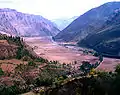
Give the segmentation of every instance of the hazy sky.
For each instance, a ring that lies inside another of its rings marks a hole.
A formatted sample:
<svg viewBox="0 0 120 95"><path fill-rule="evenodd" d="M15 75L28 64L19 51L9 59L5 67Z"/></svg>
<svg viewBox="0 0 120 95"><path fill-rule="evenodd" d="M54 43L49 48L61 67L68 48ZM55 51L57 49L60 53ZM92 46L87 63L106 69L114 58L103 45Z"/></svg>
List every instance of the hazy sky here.
<svg viewBox="0 0 120 95"><path fill-rule="evenodd" d="M49 19L53 19L65 17L69 17L78 16L82 14L90 9L98 6L104 3L112 1L120 1L120 0L0 0L0 7L3 8L10 8L15 9L22 12L34 14L42 15L42 16L47 18Z"/></svg>

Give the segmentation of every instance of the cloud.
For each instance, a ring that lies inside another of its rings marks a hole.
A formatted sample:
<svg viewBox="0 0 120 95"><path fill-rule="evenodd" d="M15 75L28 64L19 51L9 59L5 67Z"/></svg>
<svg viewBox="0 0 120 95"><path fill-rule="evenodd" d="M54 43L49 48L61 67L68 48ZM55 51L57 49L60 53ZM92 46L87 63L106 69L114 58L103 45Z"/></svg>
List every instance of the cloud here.
<svg viewBox="0 0 120 95"><path fill-rule="evenodd" d="M12 3L14 1L10 0L0 0L0 3Z"/></svg>
<svg viewBox="0 0 120 95"><path fill-rule="evenodd" d="M38 14L43 16L49 19L52 19L64 17L70 17L80 15L89 10L92 8L96 7L104 3L112 1L112 0L0 0L0 7L3 8L10 8L15 9L19 11L27 13ZM120 0L113 0L115 1L120 1Z"/></svg>

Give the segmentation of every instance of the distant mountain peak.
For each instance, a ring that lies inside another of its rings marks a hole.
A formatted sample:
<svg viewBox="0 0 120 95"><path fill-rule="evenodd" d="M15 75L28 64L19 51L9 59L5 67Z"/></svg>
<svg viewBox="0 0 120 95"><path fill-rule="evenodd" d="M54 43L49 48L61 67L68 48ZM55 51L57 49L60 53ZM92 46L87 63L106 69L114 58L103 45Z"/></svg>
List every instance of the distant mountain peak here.
<svg viewBox="0 0 120 95"><path fill-rule="evenodd" d="M5 8L0 8L0 12L17 12L15 9Z"/></svg>
<svg viewBox="0 0 120 95"><path fill-rule="evenodd" d="M60 18L52 20L56 25L58 28L58 29L62 30L66 28L71 22L75 20L78 16L73 16L75 17L67 18Z"/></svg>

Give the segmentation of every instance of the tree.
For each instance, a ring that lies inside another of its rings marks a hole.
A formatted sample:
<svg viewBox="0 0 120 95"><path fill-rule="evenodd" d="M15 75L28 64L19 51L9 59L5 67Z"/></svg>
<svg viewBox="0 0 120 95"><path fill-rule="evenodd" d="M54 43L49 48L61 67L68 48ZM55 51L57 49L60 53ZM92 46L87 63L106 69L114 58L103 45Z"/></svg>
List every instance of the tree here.
<svg viewBox="0 0 120 95"><path fill-rule="evenodd" d="M86 61L83 61L81 67L80 65L80 69L85 75L89 73L92 68L92 64L91 66L90 62Z"/></svg>
<svg viewBox="0 0 120 95"><path fill-rule="evenodd" d="M99 61L102 62L103 60L103 56L101 54L99 57Z"/></svg>
<svg viewBox="0 0 120 95"><path fill-rule="evenodd" d="M118 74L120 74L120 64L118 64L115 68L115 72Z"/></svg>
<svg viewBox="0 0 120 95"><path fill-rule="evenodd" d="M93 56L98 57L99 55L99 53L98 52L94 52L93 55Z"/></svg>
<svg viewBox="0 0 120 95"><path fill-rule="evenodd" d="M31 66L35 66L36 64L32 61L31 61L27 63L29 64L27 65Z"/></svg>

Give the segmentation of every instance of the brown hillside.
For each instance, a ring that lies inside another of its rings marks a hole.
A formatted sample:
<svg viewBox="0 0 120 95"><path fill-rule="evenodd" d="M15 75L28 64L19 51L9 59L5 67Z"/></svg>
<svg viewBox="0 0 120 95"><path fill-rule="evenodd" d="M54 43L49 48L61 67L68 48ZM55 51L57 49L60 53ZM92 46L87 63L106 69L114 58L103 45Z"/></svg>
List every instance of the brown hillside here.
<svg viewBox="0 0 120 95"><path fill-rule="evenodd" d="M6 58L10 58L16 56L17 48L17 46L8 44L9 43L5 40L0 40L0 57L1 59Z"/></svg>
<svg viewBox="0 0 120 95"><path fill-rule="evenodd" d="M8 45L8 41L6 40L0 40L0 44L3 44Z"/></svg>

